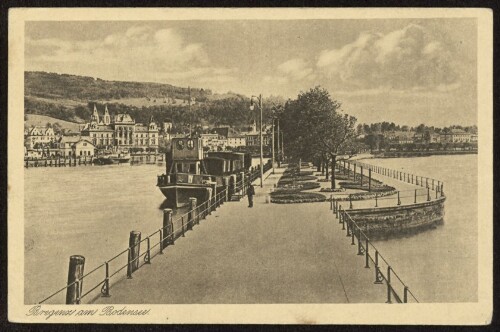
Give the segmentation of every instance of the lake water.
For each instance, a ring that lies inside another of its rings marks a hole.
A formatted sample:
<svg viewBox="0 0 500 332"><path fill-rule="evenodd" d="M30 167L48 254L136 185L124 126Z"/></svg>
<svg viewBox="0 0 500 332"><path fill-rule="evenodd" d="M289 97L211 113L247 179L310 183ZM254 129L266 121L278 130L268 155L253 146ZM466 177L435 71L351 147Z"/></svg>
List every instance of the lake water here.
<svg viewBox="0 0 500 332"><path fill-rule="evenodd" d="M444 181L444 191L446 196L444 224L435 229L405 238L376 242L375 244L403 280L417 296L420 302L477 302L478 278L478 160L477 155L463 155L461 156L437 156L410 158L368 159L362 161L371 164L395 169Z"/></svg>
<svg viewBox="0 0 500 332"><path fill-rule="evenodd" d="M66 284L69 255L79 254L86 257L86 272L128 247L129 231L136 230L141 231L144 237L162 227L162 205L164 198L156 186L156 175L163 173L165 166L147 165L136 166L122 165L96 167L34 168L25 170L25 303L35 303ZM396 271L415 293L421 302L458 302L477 301L477 155L460 156L437 156L421 158L383 159L370 159L365 162L412 172L444 181L447 199L445 207L446 213L444 225L411 237L377 242L377 247L393 266ZM64 292L48 303L64 303ZM87 285L96 284L89 279ZM104 277L101 272L95 279ZM253 164L258 165L258 158Z"/></svg>

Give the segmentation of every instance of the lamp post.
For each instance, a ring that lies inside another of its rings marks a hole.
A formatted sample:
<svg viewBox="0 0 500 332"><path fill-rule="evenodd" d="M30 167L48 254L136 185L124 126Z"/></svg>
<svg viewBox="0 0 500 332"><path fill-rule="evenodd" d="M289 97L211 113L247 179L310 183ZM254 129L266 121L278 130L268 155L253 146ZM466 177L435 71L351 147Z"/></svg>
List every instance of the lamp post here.
<svg viewBox="0 0 500 332"><path fill-rule="evenodd" d="M260 112L260 122L259 124L260 128L259 132L260 142L260 186L263 187L263 145L262 124L263 113L262 104L262 96L261 93L258 97L256 96L252 96L250 100L250 110L254 111L254 99L258 99L258 105Z"/></svg>

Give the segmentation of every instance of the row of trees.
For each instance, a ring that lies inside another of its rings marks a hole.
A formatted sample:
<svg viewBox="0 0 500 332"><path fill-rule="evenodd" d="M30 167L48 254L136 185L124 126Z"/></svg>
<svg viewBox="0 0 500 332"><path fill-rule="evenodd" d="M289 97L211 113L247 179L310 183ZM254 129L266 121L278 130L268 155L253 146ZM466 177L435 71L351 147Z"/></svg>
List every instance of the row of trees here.
<svg viewBox="0 0 500 332"><path fill-rule="evenodd" d="M424 124L421 124L415 127L411 127L406 125L399 126L393 122L377 122L379 123L365 124L358 124L356 128L357 135L366 135L375 134L394 131L411 131L415 132L419 134L429 133L449 133L453 129L458 129L463 130L466 132L477 133L477 126L468 126L454 125L442 128L433 126L428 126Z"/></svg>
<svg viewBox="0 0 500 332"><path fill-rule="evenodd" d="M278 115L280 125L285 137L284 142L287 155L294 159L315 160L326 166L327 172L329 165L331 168L331 187L335 190L335 177L334 166L338 157L355 153L358 148L355 141L356 133L356 118L344 113L341 103L331 97L328 91L320 87L315 87L306 92L301 92L295 100L288 100Z"/></svg>

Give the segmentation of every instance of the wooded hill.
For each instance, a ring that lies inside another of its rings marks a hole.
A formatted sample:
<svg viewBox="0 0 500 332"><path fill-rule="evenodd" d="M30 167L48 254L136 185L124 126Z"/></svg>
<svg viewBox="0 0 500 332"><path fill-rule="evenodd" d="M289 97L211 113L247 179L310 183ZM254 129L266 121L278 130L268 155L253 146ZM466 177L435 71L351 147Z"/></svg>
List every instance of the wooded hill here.
<svg viewBox="0 0 500 332"><path fill-rule="evenodd" d="M166 97L180 99L187 99L189 95L187 87L179 87L168 84L137 82L113 81L109 81L91 77L65 74L61 74L42 72L25 72L25 95L54 99L57 98L86 101L93 100L107 100L127 98L161 98ZM206 101L208 96L212 94L211 90L191 88L191 96L201 102Z"/></svg>
<svg viewBox="0 0 500 332"><path fill-rule="evenodd" d="M242 95L230 92L226 94L212 94L211 89L201 89L191 88L191 96L196 100L189 109L187 101L189 95L187 87L178 87L168 84L133 82L108 81L96 78L72 75L41 72L25 72L25 114L34 114L43 115L66 121L83 123L90 119L95 104L102 115L105 104L112 114L121 113L129 113L138 122L146 123L152 115L157 123L172 119L175 133L186 131L190 123L193 127L207 125L211 126L226 125L242 128L251 123L257 116L258 110L249 111L250 99ZM272 103L265 103L264 114L268 115ZM129 103L134 97L137 101L142 99L144 103ZM172 102L166 103L163 98L171 98Z"/></svg>

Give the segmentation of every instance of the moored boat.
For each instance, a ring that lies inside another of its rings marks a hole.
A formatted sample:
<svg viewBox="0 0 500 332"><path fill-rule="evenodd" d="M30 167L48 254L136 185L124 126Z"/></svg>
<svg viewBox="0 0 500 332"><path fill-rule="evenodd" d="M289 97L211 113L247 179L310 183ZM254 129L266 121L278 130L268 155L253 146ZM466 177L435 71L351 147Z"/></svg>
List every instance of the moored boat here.
<svg viewBox="0 0 500 332"><path fill-rule="evenodd" d="M251 158L243 153L225 152L210 152L205 155L199 138L174 138L172 141L172 150L167 158L166 167L166 173L158 176L158 180L157 185L166 198L166 206L172 208L179 208L188 204L190 197L196 197L198 202L203 202L212 198L219 192L225 188L234 188L234 184L240 181L244 177L244 173L248 170L251 164Z"/></svg>

